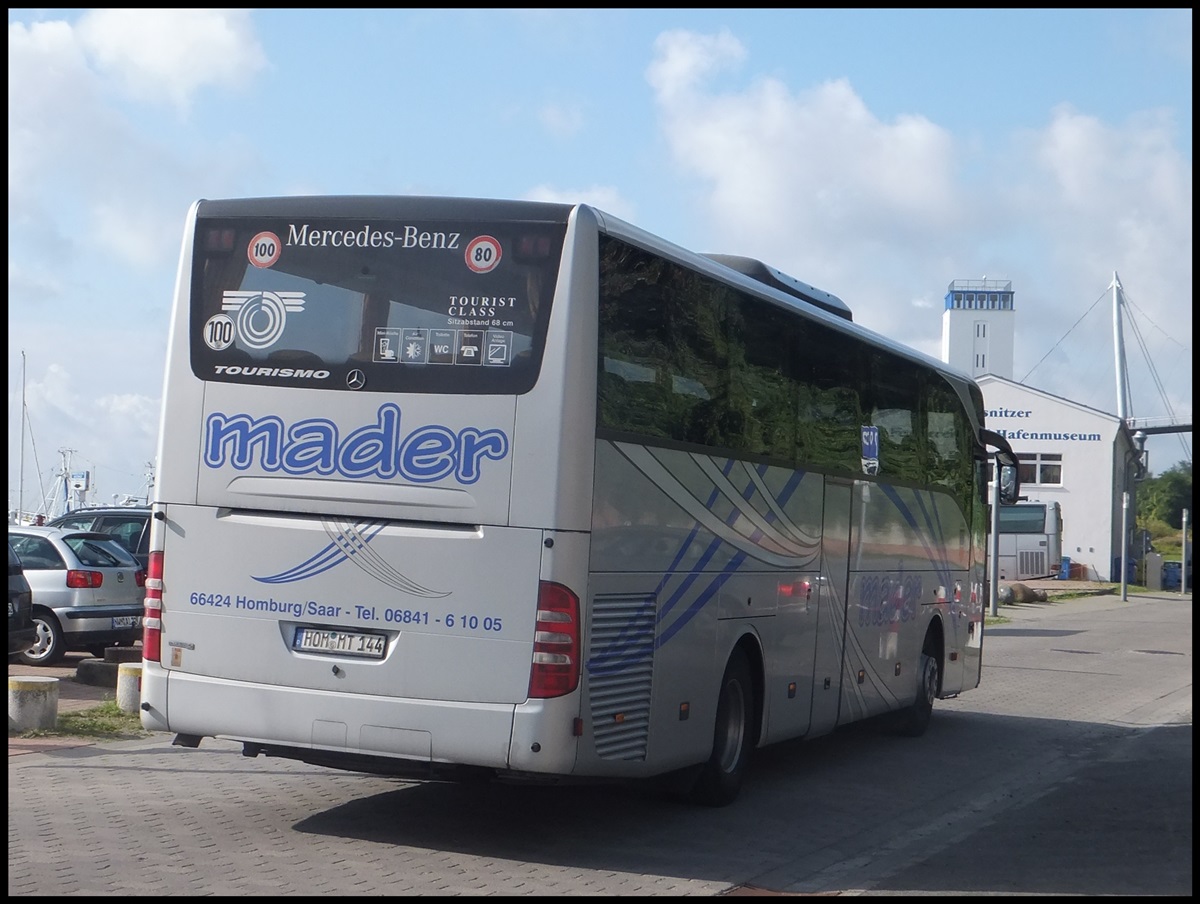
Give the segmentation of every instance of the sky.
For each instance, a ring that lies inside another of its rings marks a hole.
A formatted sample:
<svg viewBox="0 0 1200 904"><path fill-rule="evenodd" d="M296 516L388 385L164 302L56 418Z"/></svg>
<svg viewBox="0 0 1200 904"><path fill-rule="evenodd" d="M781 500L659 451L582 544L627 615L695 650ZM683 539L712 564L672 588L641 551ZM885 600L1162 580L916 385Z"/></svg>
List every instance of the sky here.
<svg viewBox="0 0 1200 904"><path fill-rule="evenodd" d="M864 326L939 358L945 294L953 279L1011 279L1017 313L1013 379L1101 411L1118 413L1113 281L1123 286L1122 331L1130 415L1153 422L1192 422L1192 9L1047 10L277 9L9 9L9 507L36 511L62 471L89 474L88 504L145 496L154 471L166 340L185 215L197 198L311 194L422 194L586 202L691 250L752 256L843 299ZM1191 462L1191 433L1150 438L1150 471Z"/></svg>

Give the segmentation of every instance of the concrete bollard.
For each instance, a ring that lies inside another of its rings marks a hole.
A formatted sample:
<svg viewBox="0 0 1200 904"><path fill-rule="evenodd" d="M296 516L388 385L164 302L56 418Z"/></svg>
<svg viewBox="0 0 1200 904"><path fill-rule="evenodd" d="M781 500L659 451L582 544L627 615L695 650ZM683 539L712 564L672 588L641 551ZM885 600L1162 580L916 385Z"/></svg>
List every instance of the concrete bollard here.
<svg viewBox="0 0 1200 904"><path fill-rule="evenodd" d="M116 701L120 710L126 713L138 713L140 705L142 664L138 663L119 663L116 690Z"/></svg>
<svg viewBox="0 0 1200 904"><path fill-rule="evenodd" d="M8 680L8 706L10 730L23 731L34 729L53 729L57 726L59 691L59 679L55 677L27 676L10 676Z"/></svg>

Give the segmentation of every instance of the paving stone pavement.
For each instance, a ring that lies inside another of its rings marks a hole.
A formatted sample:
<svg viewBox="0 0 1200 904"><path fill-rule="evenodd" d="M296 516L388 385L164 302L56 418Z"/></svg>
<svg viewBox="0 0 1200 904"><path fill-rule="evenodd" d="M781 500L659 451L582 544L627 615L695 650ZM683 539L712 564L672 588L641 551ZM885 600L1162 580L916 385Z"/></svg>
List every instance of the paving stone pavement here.
<svg viewBox="0 0 1200 904"><path fill-rule="evenodd" d="M1191 599L1175 595L1125 600L1108 591L1097 596L1000 607L1006 623L985 630L985 679L979 690L939 704L929 735L913 744L859 730L763 750L741 799L728 809L696 809L620 787L546 788L419 784L262 758L246 759L236 744L206 740L198 751L172 747L169 736L12 753L9 762L9 894L467 895L486 894L757 896L924 894L1191 894ZM66 705L91 705L116 690L64 685ZM1104 619L1122 639L1110 650L1088 640L1088 626ZM1182 672L1181 683L1163 678L1168 668Z"/></svg>

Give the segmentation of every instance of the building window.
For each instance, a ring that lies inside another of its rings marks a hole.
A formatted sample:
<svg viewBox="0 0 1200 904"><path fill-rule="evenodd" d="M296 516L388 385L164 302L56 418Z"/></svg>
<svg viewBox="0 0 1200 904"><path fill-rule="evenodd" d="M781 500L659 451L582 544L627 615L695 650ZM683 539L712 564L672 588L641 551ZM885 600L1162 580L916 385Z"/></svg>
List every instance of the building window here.
<svg viewBox="0 0 1200 904"><path fill-rule="evenodd" d="M1058 453L1018 453L1019 467L1019 477L1022 485L1062 485L1062 455Z"/></svg>
<svg viewBox="0 0 1200 904"><path fill-rule="evenodd" d="M975 368L982 371L985 367L986 355L984 354L976 354L975 359Z"/></svg>
<svg viewBox="0 0 1200 904"><path fill-rule="evenodd" d="M975 327L975 332L976 338L986 338L987 332L987 326L986 322L976 322Z"/></svg>

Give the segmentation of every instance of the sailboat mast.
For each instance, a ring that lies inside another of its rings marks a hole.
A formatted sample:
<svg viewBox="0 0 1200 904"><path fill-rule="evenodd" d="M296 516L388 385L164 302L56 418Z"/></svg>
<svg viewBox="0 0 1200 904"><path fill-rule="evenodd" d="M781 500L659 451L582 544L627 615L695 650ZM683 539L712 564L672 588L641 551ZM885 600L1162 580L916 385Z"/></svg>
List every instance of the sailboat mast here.
<svg viewBox="0 0 1200 904"><path fill-rule="evenodd" d="M18 495L17 524L23 523L24 513L23 499L24 471L25 427L26 412L25 405L25 353L22 349L22 373L20 419L19 483Z"/></svg>

